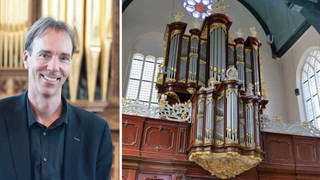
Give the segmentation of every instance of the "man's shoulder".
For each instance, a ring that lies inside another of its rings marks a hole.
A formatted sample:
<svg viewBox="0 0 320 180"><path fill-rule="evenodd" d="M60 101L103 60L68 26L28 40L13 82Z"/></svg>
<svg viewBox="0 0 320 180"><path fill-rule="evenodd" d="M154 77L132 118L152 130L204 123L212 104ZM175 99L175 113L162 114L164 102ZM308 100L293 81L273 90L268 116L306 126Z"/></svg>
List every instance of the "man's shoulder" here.
<svg viewBox="0 0 320 180"><path fill-rule="evenodd" d="M17 95L19 96L12 96L4 98L0 98L0 111L6 110L7 109L11 107L13 103L14 103L18 102L21 95Z"/></svg>
<svg viewBox="0 0 320 180"><path fill-rule="evenodd" d="M103 119L99 116L98 115L91 112L89 112L83 109L73 105L69 103L68 104L68 108L72 109L71 110L77 117L80 121L80 122L83 127L92 128L103 128L106 126L108 126L108 123Z"/></svg>

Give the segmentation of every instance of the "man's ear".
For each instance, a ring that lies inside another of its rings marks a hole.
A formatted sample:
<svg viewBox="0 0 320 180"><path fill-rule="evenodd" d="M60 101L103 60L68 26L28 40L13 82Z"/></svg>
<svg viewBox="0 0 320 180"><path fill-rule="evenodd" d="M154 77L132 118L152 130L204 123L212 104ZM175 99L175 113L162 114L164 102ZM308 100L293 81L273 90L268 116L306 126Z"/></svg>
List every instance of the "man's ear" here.
<svg viewBox="0 0 320 180"><path fill-rule="evenodd" d="M26 49L23 54L23 60L25 69L28 69L29 67L29 61L30 55L28 51Z"/></svg>

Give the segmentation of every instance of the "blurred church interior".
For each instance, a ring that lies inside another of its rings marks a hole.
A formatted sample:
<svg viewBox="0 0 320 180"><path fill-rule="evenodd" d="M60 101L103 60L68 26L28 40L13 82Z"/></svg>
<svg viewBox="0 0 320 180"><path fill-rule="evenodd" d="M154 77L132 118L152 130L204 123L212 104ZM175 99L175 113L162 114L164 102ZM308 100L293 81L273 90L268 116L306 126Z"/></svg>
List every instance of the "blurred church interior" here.
<svg viewBox="0 0 320 180"><path fill-rule="evenodd" d="M119 179L120 150L119 146L119 39L119 2L110 0L36 0L1 0L0 11L0 98L17 95L27 90L28 82L27 70L23 66L23 55L25 36L30 26L39 18L49 16L66 22L75 30L76 48L73 58L72 70L68 79L63 88L63 94L69 102L76 106L83 108L99 115L109 123L112 135L114 148L114 156L112 170L112 179Z"/></svg>

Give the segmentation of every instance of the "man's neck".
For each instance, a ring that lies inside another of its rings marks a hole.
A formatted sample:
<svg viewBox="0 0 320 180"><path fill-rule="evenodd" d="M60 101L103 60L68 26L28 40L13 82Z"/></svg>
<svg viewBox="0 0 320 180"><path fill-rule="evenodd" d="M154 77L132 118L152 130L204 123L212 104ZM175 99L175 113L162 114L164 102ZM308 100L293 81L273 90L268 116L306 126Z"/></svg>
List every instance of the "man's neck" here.
<svg viewBox="0 0 320 180"><path fill-rule="evenodd" d="M36 96L32 95L32 93L28 93L28 97L30 105L31 108L35 117L36 121L45 126L48 127L56 120L61 116L62 111L63 107L61 99L61 94L60 96L44 97L40 95Z"/></svg>

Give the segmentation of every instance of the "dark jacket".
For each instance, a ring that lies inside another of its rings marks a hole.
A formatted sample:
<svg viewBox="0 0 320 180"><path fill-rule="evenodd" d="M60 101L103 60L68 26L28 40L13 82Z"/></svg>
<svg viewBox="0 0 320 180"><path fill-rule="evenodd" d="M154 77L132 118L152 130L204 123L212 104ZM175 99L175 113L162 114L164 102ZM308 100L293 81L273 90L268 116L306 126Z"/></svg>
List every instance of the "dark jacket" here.
<svg viewBox="0 0 320 180"><path fill-rule="evenodd" d="M69 180L81 180L110 179L110 171L112 163L113 147L109 127L107 123L101 118L92 113L87 112L68 103L67 105L68 115L68 123L66 127L65 137L64 156L62 179ZM13 180L31 180L31 166L30 151L29 134L27 122L26 102L25 101L27 92L20 95L3 99L0 99L0 179Z"/></svg>

